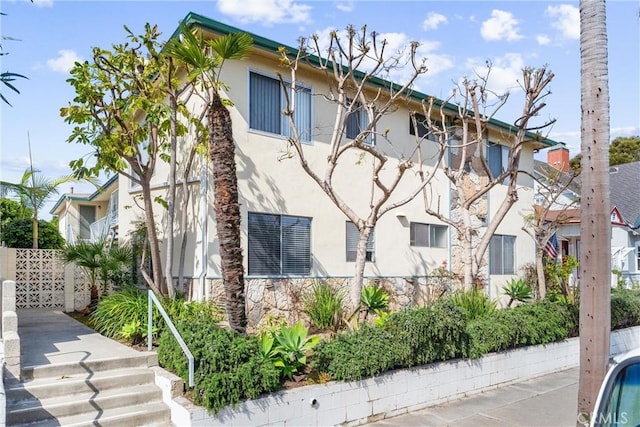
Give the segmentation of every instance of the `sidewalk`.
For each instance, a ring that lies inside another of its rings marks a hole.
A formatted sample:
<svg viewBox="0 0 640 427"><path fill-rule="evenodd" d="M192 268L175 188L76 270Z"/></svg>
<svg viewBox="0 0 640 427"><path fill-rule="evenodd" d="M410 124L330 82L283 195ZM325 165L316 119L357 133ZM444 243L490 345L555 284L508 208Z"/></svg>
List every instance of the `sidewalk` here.
<svg viewBox="0 0 640 427"><path fill-rule="evenodd" d="M20 337L21 347L22 368L27 367L68 363L78 363L87 361L140 355L140 352L105 337L60 311L33 309L35 310L18 310L18 332Z"/></svg>
<svg viewBox="0 0 640 427"><path fill-rule="evenodd" d="M504 386L479 394L411 413L369 424L369 426L532 426L576 426L576 421L579 368L567 370L543 376L530 380Z"/></svg>

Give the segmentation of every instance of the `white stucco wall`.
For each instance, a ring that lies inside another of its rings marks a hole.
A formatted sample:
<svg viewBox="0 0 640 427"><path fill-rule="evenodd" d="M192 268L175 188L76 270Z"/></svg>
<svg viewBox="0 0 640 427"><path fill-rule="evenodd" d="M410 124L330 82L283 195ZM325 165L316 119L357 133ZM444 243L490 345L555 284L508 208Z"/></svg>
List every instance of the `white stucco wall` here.
<svg viewBox="0 0 640 427"><path fill-rule="evenodd" d="M253 70L273 75L284 70L277 67L277 59L260 54L243 61L228 61L220 79L230 86L227 96L235 103L230 109L233 123L241 207L242 239L246 270L247 231L246 227L248 212L268 213L312 217L311 239L312 265L310 276L353 276L354 264L345 261L345 215L337 209L312 179L305 174L297 158L281 160L288 147L284 137L249 129L249 97L248 88L249 72ZM409 246L409 222L440 224L439 220L424 213L424 197L420 196L380 219L375 231L375 262L366 264L365 276L423 276L450 259L450 248L418 248ZM335 186L346 201L363 217L368 211L371 185L370 175L371 163L347 152L340 160L334 179ZM378 129L388 129L393 146L379 137L375 145L391 158L381 174L383 178L395 174L398 156L408 157L415 145L415 138L409 134L409 109L420 110L419 105L402 105L379 121ZM313 141L304 149L311 167L323 177L334 118L333 105L315 95L312 107L312 123ZM534 260L534 243L521 229L523 216L533 203L530 179L523 176L518 180L522 187L518 201L499 229L499 233L517 236L517 267ZM189 209L188 243L186 275L197 277L202 269L201 196L198 183L202 161L197 159ZM207 276L212 279L220 276L213 204L213 190L210 178L206 197L208 223L206 240ZM132 230L134 221L143 219L142 213L132 198L137 194L123 177L120 187L120 238ZM439 170L433 182L427 189L431 206L446 214L450 211L449 184ZM410 194L419 181L413 170L409 172L390 200L399 200ZM166 197L167 164L159 162L154 179L158 194ZM301 82L311 87L314 94L326 92L322 79L306 78L299 72ZM527 147L521 155L521 168L533 169L533 150ZM504 192L500 187L490 192L490 208L496 208ZM495 296L507 277L491 277L491 294ZM162 239L164 209L155 204L158 228ZM498 133L490 135L493 141L506 143L510 136ZM202 108L202 100L196 100L190 106L197 111ZM179 242L177 242L174 263L177 268ZM185 153L189 143L185 141L181 155ZM427 158L436 150L431 146Z"/></svg>

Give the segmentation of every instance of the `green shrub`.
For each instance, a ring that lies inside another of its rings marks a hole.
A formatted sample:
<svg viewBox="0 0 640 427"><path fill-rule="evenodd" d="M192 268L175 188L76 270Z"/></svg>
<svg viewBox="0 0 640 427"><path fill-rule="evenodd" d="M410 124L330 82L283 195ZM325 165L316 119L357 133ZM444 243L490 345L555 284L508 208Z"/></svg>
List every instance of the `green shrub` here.
<svg viewBox="0 0 640 427"><path fill-rule="evenodd" d="M463 310L446 299L424 307L408 309L390 315L386 322L386 329L392 333L395 345L396 367L407 367L439 361L466 355L468 351L469 341L466 330L467 319Z"/></svg>
<svg viewBox="0 0 640 427"><path fill-rule="evenodd" d="M611 294L611 329L613 330L638 325L640 324L640 292L633 290L620 289L612 289Z"/></svg>
<svg viewBox="0 0 640 427"><path fill-rule="evenodd" d="M304 311L309 317L313 325L319 330L337 330L342 321L344 310L344 300L345 296L344 292L335 289L325 282L316 282L312 288L310 294L306 295L303 302L304 306Z"/></svg>
<svg viewBox="0 0 640 427"><path fill-rule="evenodd" d="M341 333L329 341L321 341L314 349L311 365L317 372L328 373L333 380L353 381L376 375L394 368L395 364L395 347L391 333L381 328L364 324L360 329L350 332Z"/></svg>
<svg viewBox="0 0 640 427"><path fill-rule="evenodd" d="M446 300L426 307L409 309L389 315L386 319L384 327L365 325L359 330L339 334L333 340L322 342L314 349L312 365L317 371L330 373L331 378L338 380L357 380L378 374L397 367L407 367L465 355L468 351L469 341L466 332L466 318L463 311Z"/></svg>
<svg viewBox="0 0 640 427"><path fill-rule="evenodd" d="M280 373L269 360L264 359L260 354L258 338L240 336L235 332L219 328L205 318L181 319L176 325L195 360L194 386L191 396L195 404L203 406L214 413L228 405L233 405L245 399L253 399L263 393L277 390L280 385ZM162 334L159 341L158 356L160 365L177 374L186 381L188 380L188 361L172 334Z"/></svg>
<svg viewBox="0 0 640 427"><path fill-rule="evenodd" d="M474 289L466 292L457 292L450 296L450 300L454 305L459 307L464 311L467 316L467 320L471 321L488 315L496 311L496 301L491 300L482 292Z"/></svg>
<svg viewBox="0 0 640 427"><path fill-rule="evenodd" d="M560 341L570 336L577 327L577 311L569 305L545 301L537 303L524 305L496 311L490 315L479 318L469 323L467 330L471 338L471 357L479 357L484 354L527 345L545 344Z"/></svg>
<svg viewBox="0 0 640 427"><path fill-rule="evenodd" d="M33 244L33 223L32 219L24 218L13 218L6 223L2 232L2 238L6 245L11 248L32 248ZM65 242L63 238L56 227L49 222L42 220L38 220L38 247L41 249L61 249Z"/></svg>

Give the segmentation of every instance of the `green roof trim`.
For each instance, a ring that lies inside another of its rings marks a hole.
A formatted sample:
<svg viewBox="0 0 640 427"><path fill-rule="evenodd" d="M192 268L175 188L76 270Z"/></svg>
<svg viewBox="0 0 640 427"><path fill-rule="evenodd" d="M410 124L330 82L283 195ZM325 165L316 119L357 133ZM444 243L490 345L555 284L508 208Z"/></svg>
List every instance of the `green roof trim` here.
<svg viewBox="0 0 640 427"><path fill-rule="evenodd" d="M242 32L250 35L254 40L254 45L261 49L274 53L278 53L278 49L282 47L293 55L297 54L298 49L283 44L212 19L190 11L182 21L188 28L198 28L223 35ZM530 140L536 141L548 147L555 146L562 143L533 132L527 132L526 137ZM513 133L517 132L517 128L505 122L496 119L492 119L488 122L492 127L501 130L505 130ZM401 87L395 83L376 77L369 80L373 85L384 87L390 87L397 90ZM441 107L453 113L458 111L457 106L451 103L433 97L435 106L439 108ZM413 90L408 97L419 102L432 96ZM317 65L320 62L316 56L310 54L309 61ZM179 38L180 30L178 27L171 36L171 38Z"/></svg>
<svg viewBox="0 0 640 427"><path fill-rule="evenodd" d="M107 188L117 181L118 181L119 174L115 174L110 178L102 185L92 194L89 196L87 200L90 201L92 200L100 194L104 192Z"/></svg>

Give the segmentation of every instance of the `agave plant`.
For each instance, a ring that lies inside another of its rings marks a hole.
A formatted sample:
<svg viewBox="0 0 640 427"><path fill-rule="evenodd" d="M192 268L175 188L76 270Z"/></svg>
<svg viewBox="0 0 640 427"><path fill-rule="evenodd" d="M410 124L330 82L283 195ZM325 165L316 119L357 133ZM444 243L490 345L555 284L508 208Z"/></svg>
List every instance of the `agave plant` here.
<svg viewBox="0 0 640 427"><path fill-rule="evenodd" d="M511 297L507 306L510 308L515 301L524 302L529 302L532 298L532 291L531 287L526 284L522 279L511 279L503 288L503 294Z"/></svg>
<svg viewBox="0 0 640 427"><path fill-rule="evenodd" d="M377 311L384 310L388 307L389 301L389 295L385 289L376 285L370 285L362 288L361 301L362 305L366 308L368 312L372 313Z"/></svg>

